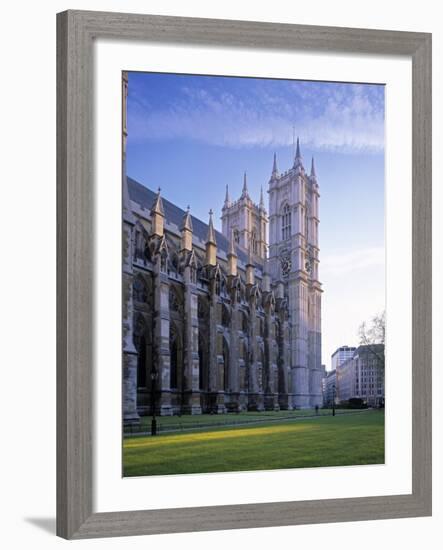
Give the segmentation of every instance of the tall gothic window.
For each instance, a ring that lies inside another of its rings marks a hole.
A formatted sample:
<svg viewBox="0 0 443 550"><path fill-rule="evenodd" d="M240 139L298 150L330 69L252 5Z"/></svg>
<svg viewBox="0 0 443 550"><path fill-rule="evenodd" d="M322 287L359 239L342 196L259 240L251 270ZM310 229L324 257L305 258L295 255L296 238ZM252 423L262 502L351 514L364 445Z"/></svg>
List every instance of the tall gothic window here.
<svg viewBox="0 0 443 550"><path fill-rule="evenodd" d="M287 203L283 208L282 217L282 240L286 240L290 238L291 234L291 211L290 207Z"/></svg>
<svg viewBox="0 0 443 550"><path fill-rule="evenodd" d="M224 365L223 376L223 387L224 391L229 391L229 367L230 369L229 360L229 349L226 341L224 337L223 340L223 361Z"/></svg>
<svg viewBox="0 0 443 550"><path fill-rule="evenodd" d="M144 334L140 338L138 359L137 362L137 388L145 388L147 384L146 383L147 379L146 374L146 340Z"/></svg>
<svg viewBox="0 0 443 550"><path fill-rule="evenodd" d="M252 252L255 254L257 254L257 239L255 231L251 233L251 244Z"/></svg>
<svg viewBox="0 0 443 550"><path fill-rule="evenodd" d="M178 341L177 343L178 335L175 326L172 322L170 325L170 385L171 389L176 389L178 386Z"/></svg>
<svg viewBox="0 0 443 550"><path fill-rule="evenodd" d="M239 244L240 240L240 235L238 230L236 228L233 233L234 233L234 240L236 244Z"/></svg>
<svg viewBox="0 0 443 550"><path fill-rule="evenodd" d="M148 292L146 283L144 279L141 275L135 277L133 284L133 298L135 301L145 303L148 299Z"/></svg>

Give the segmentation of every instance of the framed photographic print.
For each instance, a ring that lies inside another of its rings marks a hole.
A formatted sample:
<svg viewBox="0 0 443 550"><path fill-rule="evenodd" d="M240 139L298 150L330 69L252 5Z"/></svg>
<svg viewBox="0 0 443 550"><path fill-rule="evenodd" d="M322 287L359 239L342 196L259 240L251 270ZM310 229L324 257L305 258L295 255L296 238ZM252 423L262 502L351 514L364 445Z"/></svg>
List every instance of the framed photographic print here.
<svg viewBox="0 0 443 550"><path fill-rule="evenodd" d="M431 37L427 34L108 13L69 11L58 15L58 409L57 532L65 538L161 533L430 515L431 507Z"/></svg>

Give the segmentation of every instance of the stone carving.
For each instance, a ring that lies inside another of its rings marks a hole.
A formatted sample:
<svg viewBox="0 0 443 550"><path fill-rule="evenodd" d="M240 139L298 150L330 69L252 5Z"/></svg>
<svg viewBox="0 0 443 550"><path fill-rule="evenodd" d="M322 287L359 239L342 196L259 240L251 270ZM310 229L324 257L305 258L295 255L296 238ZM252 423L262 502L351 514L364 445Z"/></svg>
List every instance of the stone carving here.
<svg viewBox="0 0 443 550"><path fill-rule="evenodd" d="M287 278L288 277L292 267L292 263L291 258L289 253L285 252L280 256L281 272L283 278Z"/></svg>

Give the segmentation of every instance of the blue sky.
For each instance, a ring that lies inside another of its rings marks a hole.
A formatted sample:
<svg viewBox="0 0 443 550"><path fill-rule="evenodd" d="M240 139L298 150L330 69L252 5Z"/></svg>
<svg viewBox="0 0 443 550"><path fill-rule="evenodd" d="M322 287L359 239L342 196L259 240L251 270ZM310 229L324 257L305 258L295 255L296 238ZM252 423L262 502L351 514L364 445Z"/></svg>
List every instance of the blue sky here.
<svg viewBox="0 0 443 550"><path fill-rule="evenodd" d="M247 174L250 194L258 202L261 184L266 192L272 165L272 154L276 151L280 172L290 168L293 162L293 131L299 137L305 166L309 168L313 154L320 188L320 277L324 288L322 313L323 361L329 368L331 354L339 345L356 345L358 325L384 308L384 85L374 85L286 80L162 74L156 73L129 73L127 165L128 175L153 189L161 186L163 195L184 209L189 203L193 214L206 221L210 207L217 213L216 224L220 228L219 216L227 183L233 200L240 195L245 170Z"/></svg>

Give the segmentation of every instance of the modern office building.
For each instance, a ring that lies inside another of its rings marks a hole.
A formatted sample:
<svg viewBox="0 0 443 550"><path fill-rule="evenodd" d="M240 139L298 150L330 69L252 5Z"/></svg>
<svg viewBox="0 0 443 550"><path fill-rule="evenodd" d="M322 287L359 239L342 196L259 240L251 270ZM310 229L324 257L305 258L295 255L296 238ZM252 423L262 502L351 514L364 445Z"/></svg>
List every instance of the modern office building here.
<svg viewBox="0 0 443 550"><path fill-rule="evenodd" d="M384 405L384 400L385 396L384 391L384 346L380 344L376 345L359 346L354 352L352 356L339 366L336 371L336 378L337 398L338 402L345 402L352 398L359 398L369 406L379 407Z"/></svg>

